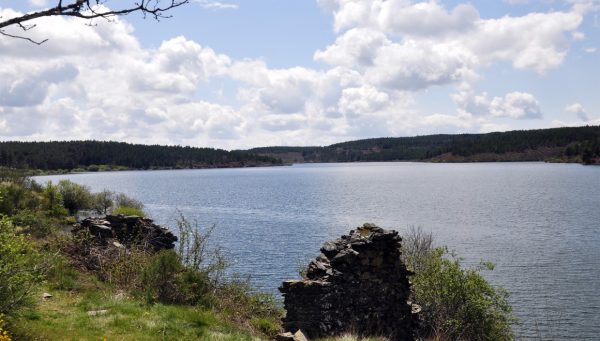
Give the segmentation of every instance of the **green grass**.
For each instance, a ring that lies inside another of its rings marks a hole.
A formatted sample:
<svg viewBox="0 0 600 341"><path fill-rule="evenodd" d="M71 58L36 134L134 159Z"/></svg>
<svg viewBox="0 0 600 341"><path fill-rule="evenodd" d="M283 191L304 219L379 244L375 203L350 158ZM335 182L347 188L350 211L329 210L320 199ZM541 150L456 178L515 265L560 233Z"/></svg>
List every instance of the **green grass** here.
<svg viewBox="0 0 600 341"><path fill-rule="evenodd" d="M10 320L10 328L15 340L260 340L267 339L254 336L247 332L236 327L214 311L203 308L179 305L147 304L114 291L103 284L95 281L91 278L83 278L80 290L74 291L45 289L54 296L49 299L43 299L40 291L36 309L21 313L19 317ZM106 314L90 316L88 311L108 310Z"/></svg>

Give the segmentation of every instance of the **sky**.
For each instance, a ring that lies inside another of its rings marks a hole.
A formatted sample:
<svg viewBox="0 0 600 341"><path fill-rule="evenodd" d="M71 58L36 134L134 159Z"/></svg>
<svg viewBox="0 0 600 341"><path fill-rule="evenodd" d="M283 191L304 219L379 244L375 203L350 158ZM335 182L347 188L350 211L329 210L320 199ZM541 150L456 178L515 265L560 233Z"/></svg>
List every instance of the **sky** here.
<svg viewBox="0 0 600 341"><path fill-rule="evenodd" d="M41 47L22 40L0 36L0 139L25 141L94 139L150 144L183 145L232 149L279 145L323 145L364 138L406 136L445 133L471 133L600 124L600 0L475 0L471 1L349 0L193 0L189 4L171 11L172 18L157 21L134 14L109 21L54 17L37 19L26 35L35 40L49 39ZM57 4L50 0L0 0L0 20ZM104 6L117 5L126 1L108 0ZM18 27L10 27L7 33L21 33Z"/></svg>

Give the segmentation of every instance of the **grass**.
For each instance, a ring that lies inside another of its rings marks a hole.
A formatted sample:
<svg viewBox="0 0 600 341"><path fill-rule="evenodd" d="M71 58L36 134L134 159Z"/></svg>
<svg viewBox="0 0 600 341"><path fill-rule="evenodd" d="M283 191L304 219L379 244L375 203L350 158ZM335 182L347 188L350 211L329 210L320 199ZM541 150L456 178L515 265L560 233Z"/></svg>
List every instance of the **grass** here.
<svg viewBox="0 0 600 341"><path fill-rule="evenodd" d="M9 321L13 338L17 340L221 340L266 340L236 327L224 317L209 309L182 305L146 304L139 300L128 297L122 292L113 290L105 284L97 281L90 276L83 275L79 279L79 289L74 291L62 290L53 290L49 287L43 288L54 296L44 300L40 290L36 309L23 312ZM89 311L107 310L105 314L90 315Z"/></svg>
<svg viewBox="0 0 600 341"><path fill-rule="evenodd" d="M388 341L388 339L384 338L376 338L372 337L368 338L362 338L362 339L350 334L346 334L348 335L338 336L340 337L330 338L319 339L316 341Z"/></svg>

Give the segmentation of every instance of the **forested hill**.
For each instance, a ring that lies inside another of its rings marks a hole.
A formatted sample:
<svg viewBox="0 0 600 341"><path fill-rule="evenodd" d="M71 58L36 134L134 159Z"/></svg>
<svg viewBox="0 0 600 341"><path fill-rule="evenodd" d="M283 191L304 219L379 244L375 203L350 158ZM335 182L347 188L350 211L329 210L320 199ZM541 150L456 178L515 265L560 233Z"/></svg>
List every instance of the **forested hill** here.
<svg viewBox="0 0 600 341"><path fill-rule="evenodd" d="M465 162L484 161L544 161L567 162L600 163L600 126L587 126L583 127L573 127L474 134L446 135L448 134L408 137L367 139L340 143L324 147L269 147L252 149L249 151L265 155L281 158L287 162L344 162L367 161L403 161Z"/></svg>
<svg viewBox="0 0 600 341"><path fill-rule="evenodd" d="M140 169L200 168L237 167L271 165L281 164L280 160L270 157L246 151L229 151L218 149L172 146L144 145L115 142L85 141L64 141L62 142L0 142L0 166L16 168L23 168L45 170L69 170Z"/></svg>

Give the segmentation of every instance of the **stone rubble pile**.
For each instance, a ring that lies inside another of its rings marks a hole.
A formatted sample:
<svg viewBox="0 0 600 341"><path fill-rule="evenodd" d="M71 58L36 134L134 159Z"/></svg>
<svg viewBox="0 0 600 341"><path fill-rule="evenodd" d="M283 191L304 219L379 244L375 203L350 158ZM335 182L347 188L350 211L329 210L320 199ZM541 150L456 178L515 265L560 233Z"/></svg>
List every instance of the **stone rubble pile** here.
<svg viewBox="0 0 600 341"><path fill-rule="evenodd" d="M334 241L326 242L321 249L321 254L307 266L306 279L290 281L285 281L279 289L283 293L286 315L283 320L285 330L293 333L301 329L310 339L351 333L361 337L372 336L382 336L394 341L414 340L413 331L416 326L414 317L409 303L410 285L407 277L409 273L401 259L401 239L396 231L385 230L372 224L366 224Z"/></svg>
<svg viewBox="0 0 600 341"><path fill-rule="evenodd" d="M147 249L151 249L157 251L164 249L173 249L177 240L176 236L166 228L155 224L151 219L135 216L113 215L107 215L102 218L87 218L74 225L73 232L88 231L91 236L101 244L106 245L110 242L116 246L121 245L127 247L134 245L140 245Z"/></svg>

